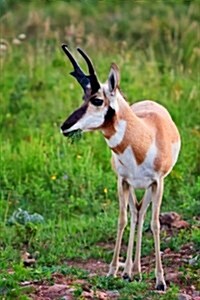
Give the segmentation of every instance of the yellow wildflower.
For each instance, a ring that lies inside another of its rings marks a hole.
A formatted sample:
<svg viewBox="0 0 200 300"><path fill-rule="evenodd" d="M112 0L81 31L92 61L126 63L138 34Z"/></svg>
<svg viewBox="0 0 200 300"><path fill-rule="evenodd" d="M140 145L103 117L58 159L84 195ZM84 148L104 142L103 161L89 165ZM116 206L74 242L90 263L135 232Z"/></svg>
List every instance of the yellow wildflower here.
<svg viewBox="0 0 200 300"><path fill-rule="evenodd" d="M108 192L107 188L104 188L104 193L107 194Z"/></svg>

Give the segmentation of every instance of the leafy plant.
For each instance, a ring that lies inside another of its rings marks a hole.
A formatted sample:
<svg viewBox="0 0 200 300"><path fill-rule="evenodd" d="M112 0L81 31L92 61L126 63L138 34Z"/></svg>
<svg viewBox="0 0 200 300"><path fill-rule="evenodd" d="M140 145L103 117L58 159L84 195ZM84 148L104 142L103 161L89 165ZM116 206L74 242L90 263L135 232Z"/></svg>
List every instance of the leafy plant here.
<svg viewBox="0 0 200 300"><path fill-rule="evenodd" d="M7 224L10 225L14 225L18 223L19 224L23 225L27 225L29 223L35 224L39 224L44 222L44 218L39 214L38 213L30 214L25 210L20 209L22 208L18 208L17 210L13 212L12 216L8 219Z"/></svg>

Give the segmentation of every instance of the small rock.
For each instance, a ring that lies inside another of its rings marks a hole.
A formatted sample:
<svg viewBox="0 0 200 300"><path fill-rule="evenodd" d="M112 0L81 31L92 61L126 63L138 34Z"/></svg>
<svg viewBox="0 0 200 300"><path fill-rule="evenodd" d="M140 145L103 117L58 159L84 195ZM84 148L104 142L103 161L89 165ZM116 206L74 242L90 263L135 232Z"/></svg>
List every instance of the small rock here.
<svg viewBox="0 0 200 300"><path fill-rule="evenodd" d="M183 220L177 220L173 222L172 222L171 226L174 228L181 229L188 228L189 227L189 223Z"/></svg>
<svg viewBox="0 0 200 300"><path fill-rule="evenodd" d="M181 272L174 272L166 274L165 279L167 280L165 281L172 282L179 280L177 279L179 278L184 274Z"/></svg>
<svg viewBox="0 0 200 300"><path fill-rule="evenodd" d="M176 228L178 229L187 228L189 227L189 223L183 220L182 219L180 215L175 212L168 212L164 213L161 213L159 217L161 226L161 228L165 228L166 225L169 228Z"/></svg>
<svg viewBox="0 0 200 300"><path fill-rule="evenodd" d="M110 299L114 298L118 298L120 295L118 291L116 290L112 290L114 291L107 291L107 296L110 298L108 299L112 298Z"/></svg>
<svg viewBox="0 0 200 300"><path fill-rule="evenodd" d="M77 279L73 281L75 284L84 285L86 284L86 281L83 279Z"/></svg>
<svg viewBox="0 0 200 300"><path fill-rule="evenodd" d="M67 285L61 284L54 284L54 285L49 287L48 292L51 293L58 293L62 291L63 290L67 289Z"/></svg>
<svg viewBox="0 0 200 300"><path fill-rule="evenodd" d="M200 291L198 291L194 290L193 295L193 297L200 297Z"/></svg>
<svg viewBox="0 0 200 300"><path fill-rule="evenodd" d="M82 285L82 287L83 291L90 292L91 290L91 285L87 284L86 284Z"/></svg>
<svg viewBox="0 0 200 300"><path fill-rule="evenodd" d="M161 231L167 231L169 228L169 226L167 225L162 224L161 227Z"/></svg>
<svg viewBox="0 0 200 300"><path fill-rule="evenodd" d="M190 242L185 244L180 248L183 250L189 250L187 249L192 250L194 247L194 243L192 242Z"/></svg>
<svg viewBox="0 0 200 300"><path fill-rule="evenodd" d="M91 289L91 292L83 291L81 295L82 298L83 296L83 299L94 299L94 293Z"/></svg>
<svg viewBox="0 0 200 300"><path fill-rule="evenodd" d="M169 253L163 254L163 257L166 258L171 258L175 259L176 258L177 259L181 257L181 254L180 253L176 253L173 252Z"/></svg>
<svg viewBox="0 0 200 300"><path fill-rule="evenodd" d="M62 297L61 300L71 300L72 298L72 296L68 295L66 295Z"/></svg>
<svg viewBox="0 0 200 300"><path fill-rule="evenodd" d="M192 300L192 297L190 295L181 293L181 294L178 295L178 300Z"/></svg>
<svg viewBox="0 0 200 300"><path fill-rule="evenodd" d="M105 300L107 299L107 294L106 293L101 291L97 291L95 296L98 298L96 299Z"/></svg>
<svg viewBox="0 0 200 300"><path fill-rule="evenodd" d="M198 255L194 257L190 259L189 260L189 264L193 266L197 263L199 256Z"/></svg>
<svg viewBox="0 0 200 300"><path fill-rule="evenodd" d="M20 285L21 286L27 286L32 284L32 281L23 281L25 282L21 282Z"/></svg>
<svg viewBox="0 0 200 300"><path fill-rule="evenodd" d="M170 248L166 248L164 251L165 255L166 253L170 253L171 251L171 249Z"/></svg>
<svg viewBox="0 0 200 300"><path fill-rule="evenodd" d="M166 225L171 226L172 223L176 220L176 221L181 219L180 215L175 212L164 212L166 213L161 213L159 219L160 217L160 221L161 225Z"/></svg>

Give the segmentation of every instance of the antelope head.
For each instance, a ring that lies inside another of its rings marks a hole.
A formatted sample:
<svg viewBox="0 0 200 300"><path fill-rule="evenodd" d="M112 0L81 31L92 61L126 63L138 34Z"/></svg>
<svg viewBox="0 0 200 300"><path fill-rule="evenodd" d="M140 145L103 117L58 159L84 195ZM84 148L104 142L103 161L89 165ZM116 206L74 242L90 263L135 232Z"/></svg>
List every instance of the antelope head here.
<svg viewBox="0 0 200 300"><path fill-rule="evenodd" d="M118 67L114 64L111 65L111 69L106 83L101 84L98 79L92 63L90 59L84 51L79 48L77 48L78 51L86 61L88 68L89 75L86 75L82 70L74 58L66 45L62 45L62 48L74 67L74 70L70 74L75 77L83 89L84 93L83 98L83 104L70 115L64 122L61 127L61 132L66 136L73 132L78 131L89 131L103 128L105 123L109 121L112 117L113 118L118 107L117 100L119 93L118 85L119 83L119 72Z"/></svg>

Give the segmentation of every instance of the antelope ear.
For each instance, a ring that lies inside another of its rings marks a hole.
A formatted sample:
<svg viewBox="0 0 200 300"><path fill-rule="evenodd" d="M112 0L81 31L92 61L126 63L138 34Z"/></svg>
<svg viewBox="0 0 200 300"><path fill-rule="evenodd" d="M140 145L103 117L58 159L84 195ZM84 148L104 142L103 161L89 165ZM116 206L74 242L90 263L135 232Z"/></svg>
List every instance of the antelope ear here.
<svg viewBox="0 0 200 300"><path fill-rule="evenodd" d="M116 88L119 87L120 75L118 66L114 63L112 63L111 65L110 74L109 72L108 83L109 91L112 95L113 94L116 92Z"/></svg>

